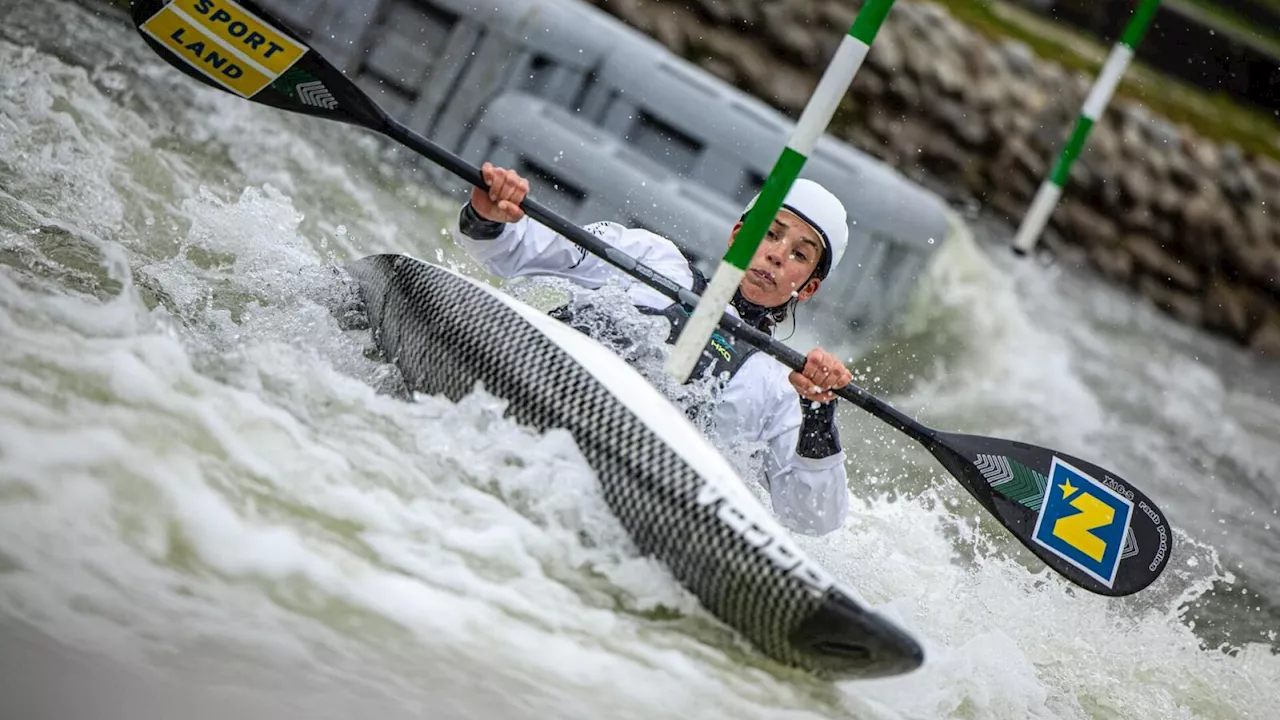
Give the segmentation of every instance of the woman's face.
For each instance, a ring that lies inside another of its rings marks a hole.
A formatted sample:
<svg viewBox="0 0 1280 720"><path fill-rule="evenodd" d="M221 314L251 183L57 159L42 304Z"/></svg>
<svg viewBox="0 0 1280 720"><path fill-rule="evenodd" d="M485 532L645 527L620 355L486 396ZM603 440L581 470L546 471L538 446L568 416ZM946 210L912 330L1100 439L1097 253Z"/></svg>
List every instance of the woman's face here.
<svg viewBox="0 0 1280 720"><path fill-rule="evenodd" d="M802 303L815 293L822 281L812 276L824 250L820 234L788 209L782 209L776 216L771 227L754 254L739 288L749 302L766 307L777 307L786 303L794 294ZM731 232L730 245L734 242L742 225L740 221Z"/></svg>

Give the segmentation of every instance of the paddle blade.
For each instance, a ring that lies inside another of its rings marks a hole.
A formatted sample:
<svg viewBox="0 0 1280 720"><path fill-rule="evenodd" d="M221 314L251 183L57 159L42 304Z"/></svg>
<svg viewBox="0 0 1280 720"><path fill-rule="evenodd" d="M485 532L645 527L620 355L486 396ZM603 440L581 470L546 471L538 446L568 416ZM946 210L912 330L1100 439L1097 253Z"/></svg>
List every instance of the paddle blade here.
<svg viewBox="0 0 1280 720"><path fill-rule="evenodd" d="M380 130L386 125L386 114L365 93L277 19L247 0L132 0L131 16L139 32L154 51L184 73L212 87L277 108Z"/></svg>
<svg viewBox="0 0 1280 720"><path fill-rule="evenodd" d="M1172 550L1172 532L1162 513L1147 496L1114 473L1086 461L1037 446L1002 439L938 432L930 450L981 504L1046 564L1075 584L1101 595L1122 596L1137 592L1152 583L1165 568Z"/></svg>

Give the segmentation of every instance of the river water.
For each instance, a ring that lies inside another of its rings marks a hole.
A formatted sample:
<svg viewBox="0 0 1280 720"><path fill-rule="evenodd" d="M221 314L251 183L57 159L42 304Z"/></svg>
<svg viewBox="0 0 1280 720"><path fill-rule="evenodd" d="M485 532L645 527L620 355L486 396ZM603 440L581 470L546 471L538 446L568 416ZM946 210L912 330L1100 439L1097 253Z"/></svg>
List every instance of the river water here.
<svg viewBox="0 0 1280 720"><path fill-rule="evenodd" d="M119 15L63 0L0 0L0 462L0 716L7 718L607 718L1090 718L1270 718L1280 700L1280 516L1280 369L1183 326L1066 265L1015 261L1001 246L1009 231L972 217L972 234L950 238L890 335L856 352L859 381L934 427L1023 439L1091 459L1131 479L1160 504L1178 533L1166 575L1138 596L1110 600L1072 589L1021 551L922 450L855 408L840 411L856 501L842 531L801 544L870 602L920 635L929 656L924 669L900 678L832 685L769 665L706 616L659 566L637 556L601 501L589 471L563 434L536 435L503 419L501 399L478 394L459 404L425 396L408 403L384 391L395 377L368 352L368 333L343 329L334 313L348 290L335 266L370 252L402 252L468 266L443 231L457 203L415 182L402 157L358 130L281 113L199 87L153 56Z"/></svg>

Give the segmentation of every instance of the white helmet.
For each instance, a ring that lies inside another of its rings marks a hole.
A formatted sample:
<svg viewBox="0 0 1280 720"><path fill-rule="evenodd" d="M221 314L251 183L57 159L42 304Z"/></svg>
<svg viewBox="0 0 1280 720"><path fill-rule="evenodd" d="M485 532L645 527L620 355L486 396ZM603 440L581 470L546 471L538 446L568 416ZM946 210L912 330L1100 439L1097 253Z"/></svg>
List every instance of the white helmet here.
<svg viewBox="0 0 1280 720"><path fill-rule="evenodd" d="M838 265L848 246L849 232L847 221L847 214L843 205L832 193L816 182L802 178L795 181L783 202L783 208L797 215L815 230L827 245L826 250L830 255L831 261L828 267L828 274ZM745 208L743 215L753 207L759 197L758 193Z"/></svg>

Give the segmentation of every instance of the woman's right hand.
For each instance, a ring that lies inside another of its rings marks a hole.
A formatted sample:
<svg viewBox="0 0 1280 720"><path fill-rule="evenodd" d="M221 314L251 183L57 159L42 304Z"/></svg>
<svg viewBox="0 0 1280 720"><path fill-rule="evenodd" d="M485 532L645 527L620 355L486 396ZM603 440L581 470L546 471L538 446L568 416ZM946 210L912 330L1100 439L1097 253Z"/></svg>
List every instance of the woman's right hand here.
<svg viewBox="0 0 1280 720"><path fill-rule="evenodd" d="M514 223L523 218L525 214L520 204L529 192L529 183L515 171L494 166L486 161L481 168L483 178L488 185L488 190L477 187L472 189L470 203L480 217L491 222Z"/></svg>

